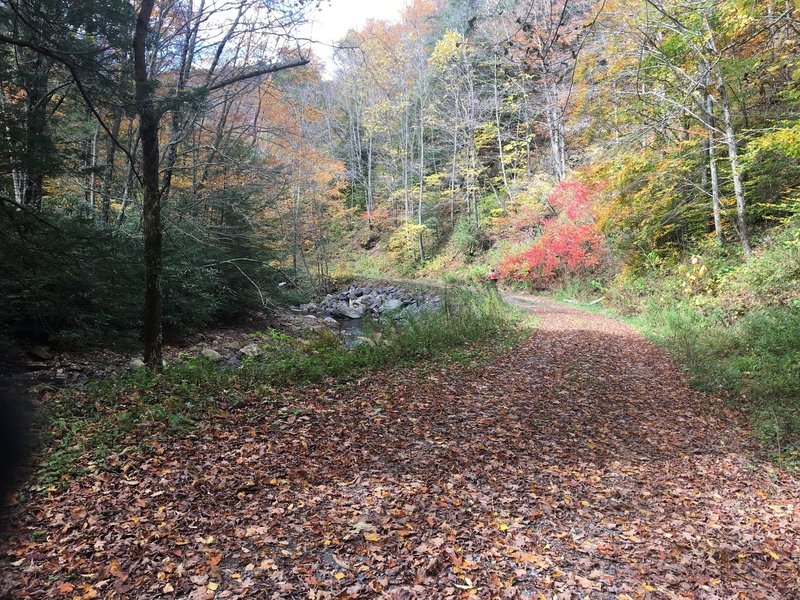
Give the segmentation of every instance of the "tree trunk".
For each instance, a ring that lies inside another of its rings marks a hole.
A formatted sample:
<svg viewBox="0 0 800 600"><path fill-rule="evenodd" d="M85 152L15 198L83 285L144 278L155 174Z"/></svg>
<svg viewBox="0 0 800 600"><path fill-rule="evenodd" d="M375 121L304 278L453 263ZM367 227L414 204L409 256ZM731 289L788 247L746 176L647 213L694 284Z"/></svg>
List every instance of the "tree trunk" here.
<svg viewBox="0 0 800 600"><path fill-rule="evenodd" d="M728 96L721 75L718 71L720 94L720 103L722 107L726 141L731 169L737 208L737 226L744 255L747 260L751 254L751 249L746 218L746 204L739 161L737 137L734 129Z"/></svg>
<svg viewBox="0 0 800 600"><path fill-rule="evenodd" d="M450 216L451 226L455 227L455 200L456 178L457 157L458 145L458 124L456 120L454 124L453 135L453 149L451 174L450 193ZM456 104L456 109L458 108Z"/></svg>
<svg viewBox="0 0 800 600"><path fill-rule="evenodd" d="M411 203L409 189L410 181L409 169L410 171L410 136L409 109L408 103L404 103L403 136L403 159L402 163L403 175L404 209L404 217L407 232L410 219Z"/></svg>
<svg viewBox="0 0 800 600"><path fill-rule="evenodd" d="M148 80L145 46L147 34L155 0L142 0L137 18L133 44L135 73L136 108L139 120L142 155L143 217L145 268L144 349L144 360L147 366L154 370L160 370L162 366L162 239L159 179L159 147L158 136L159 118L153 96L153 82Z"/></svg>
<svg viewBox="0 0 800 600"><path fill-rule="evenodd" d="M366 207L368 226L369 230L373 229L372 218L373 196L372 174L373 154L373 137L370 132L368 139L367 174Z"/></svg>
<svg viewBox="0 0 800 600"><path fill-rule="evenodd" d="M96 185L97 179L95 171L97 164L97 147L99 136L99 132L100 126L99 122L95 122L95 129L91 140L88 146L88 154L86 162L88 169L88 174L86 190L86 201L88 205L92 207L93 213L98 209L95 203L96 195Z"/></svg>
<svg viewBox="0 0 800 600"><path fill-rule="evenodd" d="M19 205L23 204L24 182L24 178L23 173L18 169L16 157L13 157L10 161L12 165L12 184L14 197L14 201ZM11 122L11 118L5 114L7 110L5 99L5 91L0 87L0 112L4 113L4 118L6 139L10 148L13 144L9 123Z"/></svg>
<svg viewBox="0 0 800 600"><path fill-rule="evenodd" d="M418 225L423 226L423 209L424 187L424 172L425 158L424 135L424 102L420 99L419 132L419 175L420 179L419 184L418 215ZM420 229L419 236L419 242L420 262L424 262L425 258L422 232Z"/></svg>
<svg viewBox="0 0 800 600"><path fill-rule="evenodd" d="M558 121L558 111L554 101L551 99L549 103L548 112L548 126L549 130L554 174L558 181L563 181L566 175L564 165L564 152L562 146L561 133Z"/></svg>
<svg viewBox="0 0 800 600"><path fill-rule="evenodd" d="M103 222L107 226L110 220L110 211L111 195L114 173L114 165L116 150L117 147L115 141L119 136L122 118L122 111L117 110L114 115L114 119L112 124L111 137L108 141L106 149L105 166L103 185L101 193L101 211Z"/></svg>
<svg viewBox="0 0 800 600"><path fill-rule="evenodd" d="M746 204L738 153L738 142L733 123L730 101L721 68L717 59L715 67L717 83L719 94L719 103L722 109L724 128L736 200L737 210L737 227L745 259L750 258L751 250L747 225ZM708 41L708 48L714 57L719 59L720 55L715 43L713 32L707 17L705 17L705 26L709 36Z"/></svg>
<svg viewBox="0 0 800 600"><path fill-rule="evenodd" d="M503 182L506 194L511 200L511 193L508 181L505 165L505 160L501 132L500 109L500 105L497 78L497 58L495 55L493 84L494 100L495 116L497 131L497 139L500 165ZM502 209L506 207L504 201L500 199L500 195L496 194L498 202Z"/></svg>
<svg viewBox="0 0 800 600"><path fill-rule="evenodd" d="M25 171L22 200L24 205L37 210L42 208L44 172L44 166L46 159L46 135L47 125L46 102L46 78L42 81L43 76L39 73L32 75L33 83L27 87L28 97L28 103L26 115L26 152Z"/></svg>
<svg viewBox="0 0 800 600"><path fill-rule="evenodd" d="M705 95L705 100L708 123L708 134L706 146L710 177L712 199L713 215L716 239L718 244L722 245L723 241L723 235L721 221L721 211L716 154L714 146L715 142L713 128L714 123L713 108L713 103L710 95L706 90Z"/></svg>

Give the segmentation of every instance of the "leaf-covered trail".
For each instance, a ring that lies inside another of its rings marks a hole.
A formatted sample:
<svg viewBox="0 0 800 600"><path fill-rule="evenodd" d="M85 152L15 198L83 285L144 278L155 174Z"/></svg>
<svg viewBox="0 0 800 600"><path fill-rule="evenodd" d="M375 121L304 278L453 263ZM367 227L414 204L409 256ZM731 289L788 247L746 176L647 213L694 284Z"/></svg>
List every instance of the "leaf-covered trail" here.
<svg viewBox="0 0 800 600"><path fill-rule="evenodd" d="M116 473L89 474L73 482L71 488L26 508L3 568L3 585L18 597L179 598L319 598L342 597L430 598L800 598L799 482L755 458L739 418L720 402L695 393L664 353L620 323L537 298L528 302L542 322L529 340L487 366L393 372L334 387L316 386L291 399L282 419L267 411L235 413L212 422L191 438L153 444L156 450L145 462L130 461Z"/></svg>

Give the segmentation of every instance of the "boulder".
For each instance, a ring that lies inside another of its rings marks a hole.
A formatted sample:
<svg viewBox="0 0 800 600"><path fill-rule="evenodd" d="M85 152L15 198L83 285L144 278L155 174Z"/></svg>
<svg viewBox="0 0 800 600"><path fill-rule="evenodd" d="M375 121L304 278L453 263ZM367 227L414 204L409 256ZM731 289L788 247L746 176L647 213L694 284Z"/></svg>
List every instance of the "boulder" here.
<svg viewBox="0 0 800 600"><path fill-rule="evenodd" d="M416 316L421 312L421 308L415 300L405 308L404 313L410 316Z"/></svg>
<svg viewBox="0 0 800 600"><path fill-rule="evenodd" d="M213 362L218 362L222 359L222 355L218 352L210 348L206 348L201 351L201 356Z"/></svg>
<svg viewBox="0 0 800 600"><path fill-rule="evenodd" d="M380 312L384 312L393 311L400 309L404 304L402 300L395 298L391 298L382 303L379 308Z"/></svg>
<svg viewBox="0 0 800 600"><path fill-rule="evenodd" d="M345 301L340 301L330 309L332 313L352 319L357 319L362 317L366 311L366 307L363 305L349 306Z"/></svg>
<svg viewBox="0 0 800 600"><path fill-rule="evenodd" d="M251 343L239 349L239 353L247 357L255 357L261 355L261 350L260 346L256 343Z"/></svg>
<svg viewBox="0 0 800 600"><path fill-rule="evenodd" d="M361 296L356 298L352 303L355 306L360 306L362 305L368 308L373 306L375 302L375 297L367 295L365 296Z"/></svg>
<svg viewBox="0 0 800 600"><path fill-rule="evenodd" d="M132 359L129 364L129 368L132 370L137 370L145 367L145 364L143 360L137 357Z"/></svg>
<svg viewBox="0 0 800 600"><path fill-rule="evenodd" d="M441 303L439 295L433 292L425 294L415 294L401 287L390 285L377 286L368 284L351 284L345 289L328 294L316 303L310 303L295 307L306 314L315 315L322 320L327 313L329 325L333 325L337 322L331 317L351 319L359 319L369 312L376 316L389 312L397 312L404 308L404 313L413 314L420 311L421 307L429 305L436 306Z"/></svg>

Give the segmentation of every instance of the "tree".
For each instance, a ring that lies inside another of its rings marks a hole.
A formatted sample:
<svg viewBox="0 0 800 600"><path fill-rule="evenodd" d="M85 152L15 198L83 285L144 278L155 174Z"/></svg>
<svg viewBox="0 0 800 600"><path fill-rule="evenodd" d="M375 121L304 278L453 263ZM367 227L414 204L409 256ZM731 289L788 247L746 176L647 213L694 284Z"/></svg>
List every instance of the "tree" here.
<svg viewBox="0 0 800 600"><path fill-rule="evenodd" d="M309 59L302 56L295 58L285 58L278 56L275 60L260 64L230 65L229 72L215 81L208 76L200 87L188 88L185 82L190 63L188 55L192 53L191 43L184 45L183 52L186 57L181 64L175 98L166 97L163 106L158 106L155 97L156 80L148 73L147 43L155 0L142 0L139 7L133 41L136 91L136 111L138 116L142 153L143 218L145 269L144 361L153 370L161 369L162 356L163 304L161 284L163 274L161 206L162 195L168 192L173 164L167 164L164 187L160 187L158 174L161 161L158 136L160 120L171 102L184 100L183 95L190 90L189 98L198 98L241 82L309 64ZM285 26L296 26L299 21L297 10L305 4L301 1L286 7L275 6L270 9L278 11L278 20ZM241 11L234 18L223 42L234 36L239 26ZM225 47L221 42L209 72L211 74ZM174 163L175 151L174 143L168 154L168 160ZM251 32L255 23L245 23ZM173 123L180 123L179 115ZM179 129L179 124L172 129Z"/></svg>
<svg viewBox="0 0 800 600"><path fill-rule="evenodd" d="M53 111L47 107L59 90L74 88L97 124L86 166L93 201L100 130L105 134L108 144L101 204L103 222L109 222L111 188L114 174L115 149L121 149L129 162L130 181L141 183L145 270L144 345L145 362L155 370L161 366L163 300L161 286L163 263L161 202L169 195L178 147L199 109L218 93L310 62L286 38L301 21L312 0L278 2L263 6L255 2L242 3L238 13L230 14L224 3L204 2L194 11L192 5L159 4L154 0L141 0L134 15L125 1L97 0L79 5L61 0L8 0L2 5L0 39L25 60L17 60L20 85L26 92L26 113L21 158L12 159L15 194L20 204L41 209L43 182L48 162L47 120ZM130 111L138 120L138 134L134 146L140 148L140 159L119 139L123 111ZM172 132L165 157L160 154L161 121L166 114L172 114ZM213 45L215 52L209 65L194 70L195 59ZM51 73L58 71L66 80L53 85ZM180 59L176 63L170 53L177 47ZM4 114L11 113L4 98ZM237 51L228 54L231 45L237 46ZM205 36L211 43L198 44Z"/></svg>

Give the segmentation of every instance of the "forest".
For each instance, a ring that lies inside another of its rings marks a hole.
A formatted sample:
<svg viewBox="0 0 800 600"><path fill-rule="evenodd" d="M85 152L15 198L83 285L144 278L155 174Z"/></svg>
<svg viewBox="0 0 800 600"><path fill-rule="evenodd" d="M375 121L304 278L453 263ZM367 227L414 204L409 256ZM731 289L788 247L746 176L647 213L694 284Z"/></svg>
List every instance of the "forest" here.
<svg viewBox="0 0 800 600"><path fill-rule="evenodd" d="M358 10L349 0L0 0L0 368L9 396L0 398L1 482L9 489L0 544L0 597L39 598L794 598L800 589L800 225L800 4L795 0L407 0L394 21L363 17L331 45L314 39L318 20Z"/></svg>

